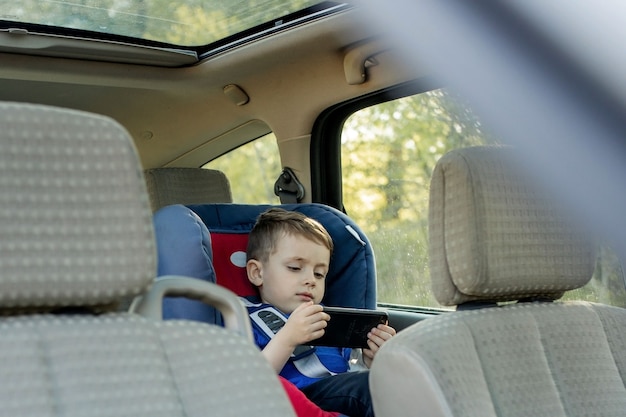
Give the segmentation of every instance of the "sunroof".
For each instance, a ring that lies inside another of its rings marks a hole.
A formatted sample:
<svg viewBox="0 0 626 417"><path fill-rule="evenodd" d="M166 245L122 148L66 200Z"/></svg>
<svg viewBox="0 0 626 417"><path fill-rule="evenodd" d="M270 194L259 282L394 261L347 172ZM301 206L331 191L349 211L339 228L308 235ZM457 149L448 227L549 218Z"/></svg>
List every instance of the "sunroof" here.
<svg viewBox="0 0 626 417"><path fill-rule="evenodd" d="M239 34L246 34L253 28L261 28L265 25L280 25L282 19L291 17L299 19L337 7L342 3L314 0L115 0L0 0L0 20L5 28L10 23L26 24L58 29L84 31L96 35L133 38L139 43L146 41L192 48L206 46L230 39Z"/></svg>

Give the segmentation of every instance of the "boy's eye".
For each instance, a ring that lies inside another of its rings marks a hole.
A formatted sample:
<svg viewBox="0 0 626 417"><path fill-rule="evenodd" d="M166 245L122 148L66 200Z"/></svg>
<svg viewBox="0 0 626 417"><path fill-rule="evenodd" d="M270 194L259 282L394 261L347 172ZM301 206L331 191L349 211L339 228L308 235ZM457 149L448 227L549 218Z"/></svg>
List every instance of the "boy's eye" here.
<svg viewBox="0 0 626 417"><path fill-rule="evenodd" d="M288 265L287 268L292 271L299 271L301 268L298 266L296 266Z"/></svg>
<svg viewBox="0 0 626 417"><path fill-rule="evenodd" d="M316 278L320 279L324 279L325 278L325 274L323 273L319 273L317 272L314 274Z"/></svg>

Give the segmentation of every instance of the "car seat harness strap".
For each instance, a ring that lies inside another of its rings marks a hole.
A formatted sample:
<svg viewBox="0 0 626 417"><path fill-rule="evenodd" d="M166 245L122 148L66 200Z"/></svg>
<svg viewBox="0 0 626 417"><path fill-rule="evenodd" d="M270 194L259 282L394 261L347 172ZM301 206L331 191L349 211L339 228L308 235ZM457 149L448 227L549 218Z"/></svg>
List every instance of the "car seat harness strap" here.
<svg viewBox="0 0 626 417"><path fill-rule="evenodd" d="M242 299L248 310L252 325L257 330L264 334L270 341L280 329L285 325L288 318L281 312L273 306L265 304L255 304L244 298ZM316 349L314 346L302 345L298 345L292 354L290 360L300 373L310 378L320 378L337 374L328 369L320 360L316 353Z"/></svg>

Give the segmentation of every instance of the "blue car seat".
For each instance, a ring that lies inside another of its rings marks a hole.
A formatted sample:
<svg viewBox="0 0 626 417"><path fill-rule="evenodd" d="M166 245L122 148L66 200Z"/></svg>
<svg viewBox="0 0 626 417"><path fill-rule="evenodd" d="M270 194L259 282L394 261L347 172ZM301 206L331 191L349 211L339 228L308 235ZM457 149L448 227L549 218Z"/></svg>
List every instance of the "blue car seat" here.
<svg viewBox="0 0 626 417"><path fill-rule="evenodd" d="M245 268L245 253L248 235L259 215L272 205L221 204L188 205L173 205L162 208L155 213L154 218L158 255L158 276L173 274L184 275L217 283L242 296L256 295L256 288L247 280ZM326 228L333 239L335 247L326 281L326 292L323 301L324 305L376 309L376 278L374 254L369 241L357 225L345 214L321 203L276 205L287 210L298 211L317 220ZM167 298L164 303L163 310L164 318L184 318L214 323L219 321L219 317L213 308L196 301L182 298Z"/></svg>

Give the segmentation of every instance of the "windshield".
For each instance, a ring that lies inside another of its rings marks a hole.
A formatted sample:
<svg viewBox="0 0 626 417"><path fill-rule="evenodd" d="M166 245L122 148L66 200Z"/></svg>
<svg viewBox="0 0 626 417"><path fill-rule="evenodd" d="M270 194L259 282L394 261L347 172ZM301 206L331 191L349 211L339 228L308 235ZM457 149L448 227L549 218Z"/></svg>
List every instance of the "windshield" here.
<svg viewBox="0 0 626 417"><path fill-rule="evenodd" d="M281 20L290 16L294 19L309 16L340 5L336 2L323 2L312 0L109 0L0 0L0 18L3 28L22 27L18 24L36 25L39 30L46 27L95 32L99 34L105 34L133 38L137 40L154 41L184 47L206 46L239 34L244 34L250 29L269 23L276 27L282 24Z"/></svg>

